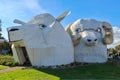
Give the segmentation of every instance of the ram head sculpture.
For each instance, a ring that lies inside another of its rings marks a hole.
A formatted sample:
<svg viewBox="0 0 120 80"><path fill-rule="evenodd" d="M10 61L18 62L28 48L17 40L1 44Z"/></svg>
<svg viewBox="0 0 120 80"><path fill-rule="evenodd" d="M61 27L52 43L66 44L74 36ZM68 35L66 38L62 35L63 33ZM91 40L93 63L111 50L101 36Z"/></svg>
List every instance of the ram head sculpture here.
<svg viewBox="0 0 120 80"><path fill-rule="evenodd" d="M112 43L113 41L113 30L111 25L107 22L94 20L95 19L78 19L78 20L70 24L66 27L66 32L68 33L72 40L74 46L74 50L75 54L74 52L75 60L76 62L80 62L95 63L103 63L107 61L107 45Z"/></svg>

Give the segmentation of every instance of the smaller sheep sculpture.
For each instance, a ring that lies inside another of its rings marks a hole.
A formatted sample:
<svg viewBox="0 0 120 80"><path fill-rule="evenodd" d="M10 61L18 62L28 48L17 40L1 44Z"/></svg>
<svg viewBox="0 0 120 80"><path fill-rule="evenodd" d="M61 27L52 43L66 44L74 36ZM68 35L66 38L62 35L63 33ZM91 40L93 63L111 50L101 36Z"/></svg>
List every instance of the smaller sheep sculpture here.
<svg viewBox="0 0 120 80"><path fill-rule="evenodd" d="M74 50L75 54L74 52L75 61L78 62L95 63L103 63L107 61L107 45L112 43L113 41L113 31L112 26L108 23L103 21L99 21L92 19L78 19L78 20L70 24L66 27L66 31L70 36L73 42L74 48Z"/></svg>

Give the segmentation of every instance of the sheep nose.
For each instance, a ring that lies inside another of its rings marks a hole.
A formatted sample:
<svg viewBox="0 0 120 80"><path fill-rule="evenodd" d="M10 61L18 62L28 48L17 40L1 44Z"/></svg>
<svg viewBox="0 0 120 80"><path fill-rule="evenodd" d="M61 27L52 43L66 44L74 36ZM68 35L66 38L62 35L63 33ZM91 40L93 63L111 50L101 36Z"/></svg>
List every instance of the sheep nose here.
<svg viewBox="0 0 120 80"><path fill-rule="evenodd" d="M87 39L88 43L89 42L93 41L91 39Z"/></svg>
<svg viewBox="0 0 120 80"><path fill-rule="evenodd" d="M97 39L87 39L88 42L95 41L96 43Z"/></svg>

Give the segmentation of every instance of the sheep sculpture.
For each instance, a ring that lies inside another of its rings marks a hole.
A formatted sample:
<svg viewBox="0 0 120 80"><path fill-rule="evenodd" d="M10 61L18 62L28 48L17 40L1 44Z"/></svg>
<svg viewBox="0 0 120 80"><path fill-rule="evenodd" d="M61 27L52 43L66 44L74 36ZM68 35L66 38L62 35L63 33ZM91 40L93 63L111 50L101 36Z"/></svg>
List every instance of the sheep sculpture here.
<svg viewBox="0 0 120 80"><path fill-rule="evenodd" d="M60 22L69 12L64 12L64 13L59 16L60 17L55 18L50 14L48 13L40 14L32 18L32 19L27 22L25 22L15 19L14 22L20 24L20 26L16 26L10 27L8 29L8 33L9 39L12 44L12 49L15 61L17 61L20 63L18 64L23 64L29 61L29 65L30 64L33 66L53 66L65 64L68 64L74 61L74 52L72 44L72 42L69 36L65 31L63 27Z"/></svg>
<svg viewBox="0 0 120 80"><path fill-rule="evenodd" d="M92 19L78 19L78 20L70 24L66 27L66 31L70 36L72 40L74 47L74 57L76 62L80 62L93 63L103 63L107 61L107 44L111 44L113 41L113 31L112 26L108 23L103 21L99 21Z"/></svg>

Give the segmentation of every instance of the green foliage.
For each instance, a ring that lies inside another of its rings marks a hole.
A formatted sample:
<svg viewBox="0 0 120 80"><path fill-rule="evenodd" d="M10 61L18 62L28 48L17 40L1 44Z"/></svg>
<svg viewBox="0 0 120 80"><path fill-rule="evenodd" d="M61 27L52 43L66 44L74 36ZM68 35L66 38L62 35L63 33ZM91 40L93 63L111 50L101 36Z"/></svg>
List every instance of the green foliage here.
<svg viewBox="0 0 120 80"><path fill-rule="evenodd" d="M114 48L109 48L109 52L113 52L114 50Z"/></svg>
<svg viewBox="0 0 120 80"><path fill-rule="evenodd" d="M1 60L0 65L10 66L11 67L19 65L19 63L14 61L2 61Z"/></svg>
<svg viewBox="0 0 120 80"><path fill-rule="evenodd" d="M114 59L120 59L120 45L116 45L118 46L115 46L115 48L110 48L108 49L109 53L108 51L108 57Z"/></svg>
<svg viewBox="0 0 120 80"><path fill-rule="evenodd" d="M2 60L13 61L13 59L14 61L13 56L9 55L0 55L0 62Z"/></svg>
<svg viewBox="0 0 120 80"><path fill-rule="evenodd" d="M115 50L118 50L116 51L120 50L120 45L116 45L118 46L115 46Z"/></svg>
<svg viewBox="0 0 120 80"><path fill-rule="evenodd" d="M18 62L15 62L13 58L13 56L7 55L0 55L0 65L11 66L17 66L18 64Z"/></svg>
<svg viewBox="0 0 120 80"><path fill-rule="evenodd" d="M14 63L10 62L7 62L3 65L10 66Z"/></svg>
<svg viewBox="0 0 120 80"><path fill-rule="evenodd" d="M2 61L0 61L0 65L5 65L6 63L6 61L4 60Z"/></svg>
<svg viewBox="0 0 120 80"><path fill-rule="evenodd" d="M2 52L2 50L6 50L9 51L5 54L9 54L12 55L11 44L9 42L5 41L4 43L0 45L0 55Z"/></svg>
<svg viewBox="0 0 120 80"><path fill-rule="evenodd" d="M17 62L13 62L11 66L18 66L20 64Z"/></svg>

